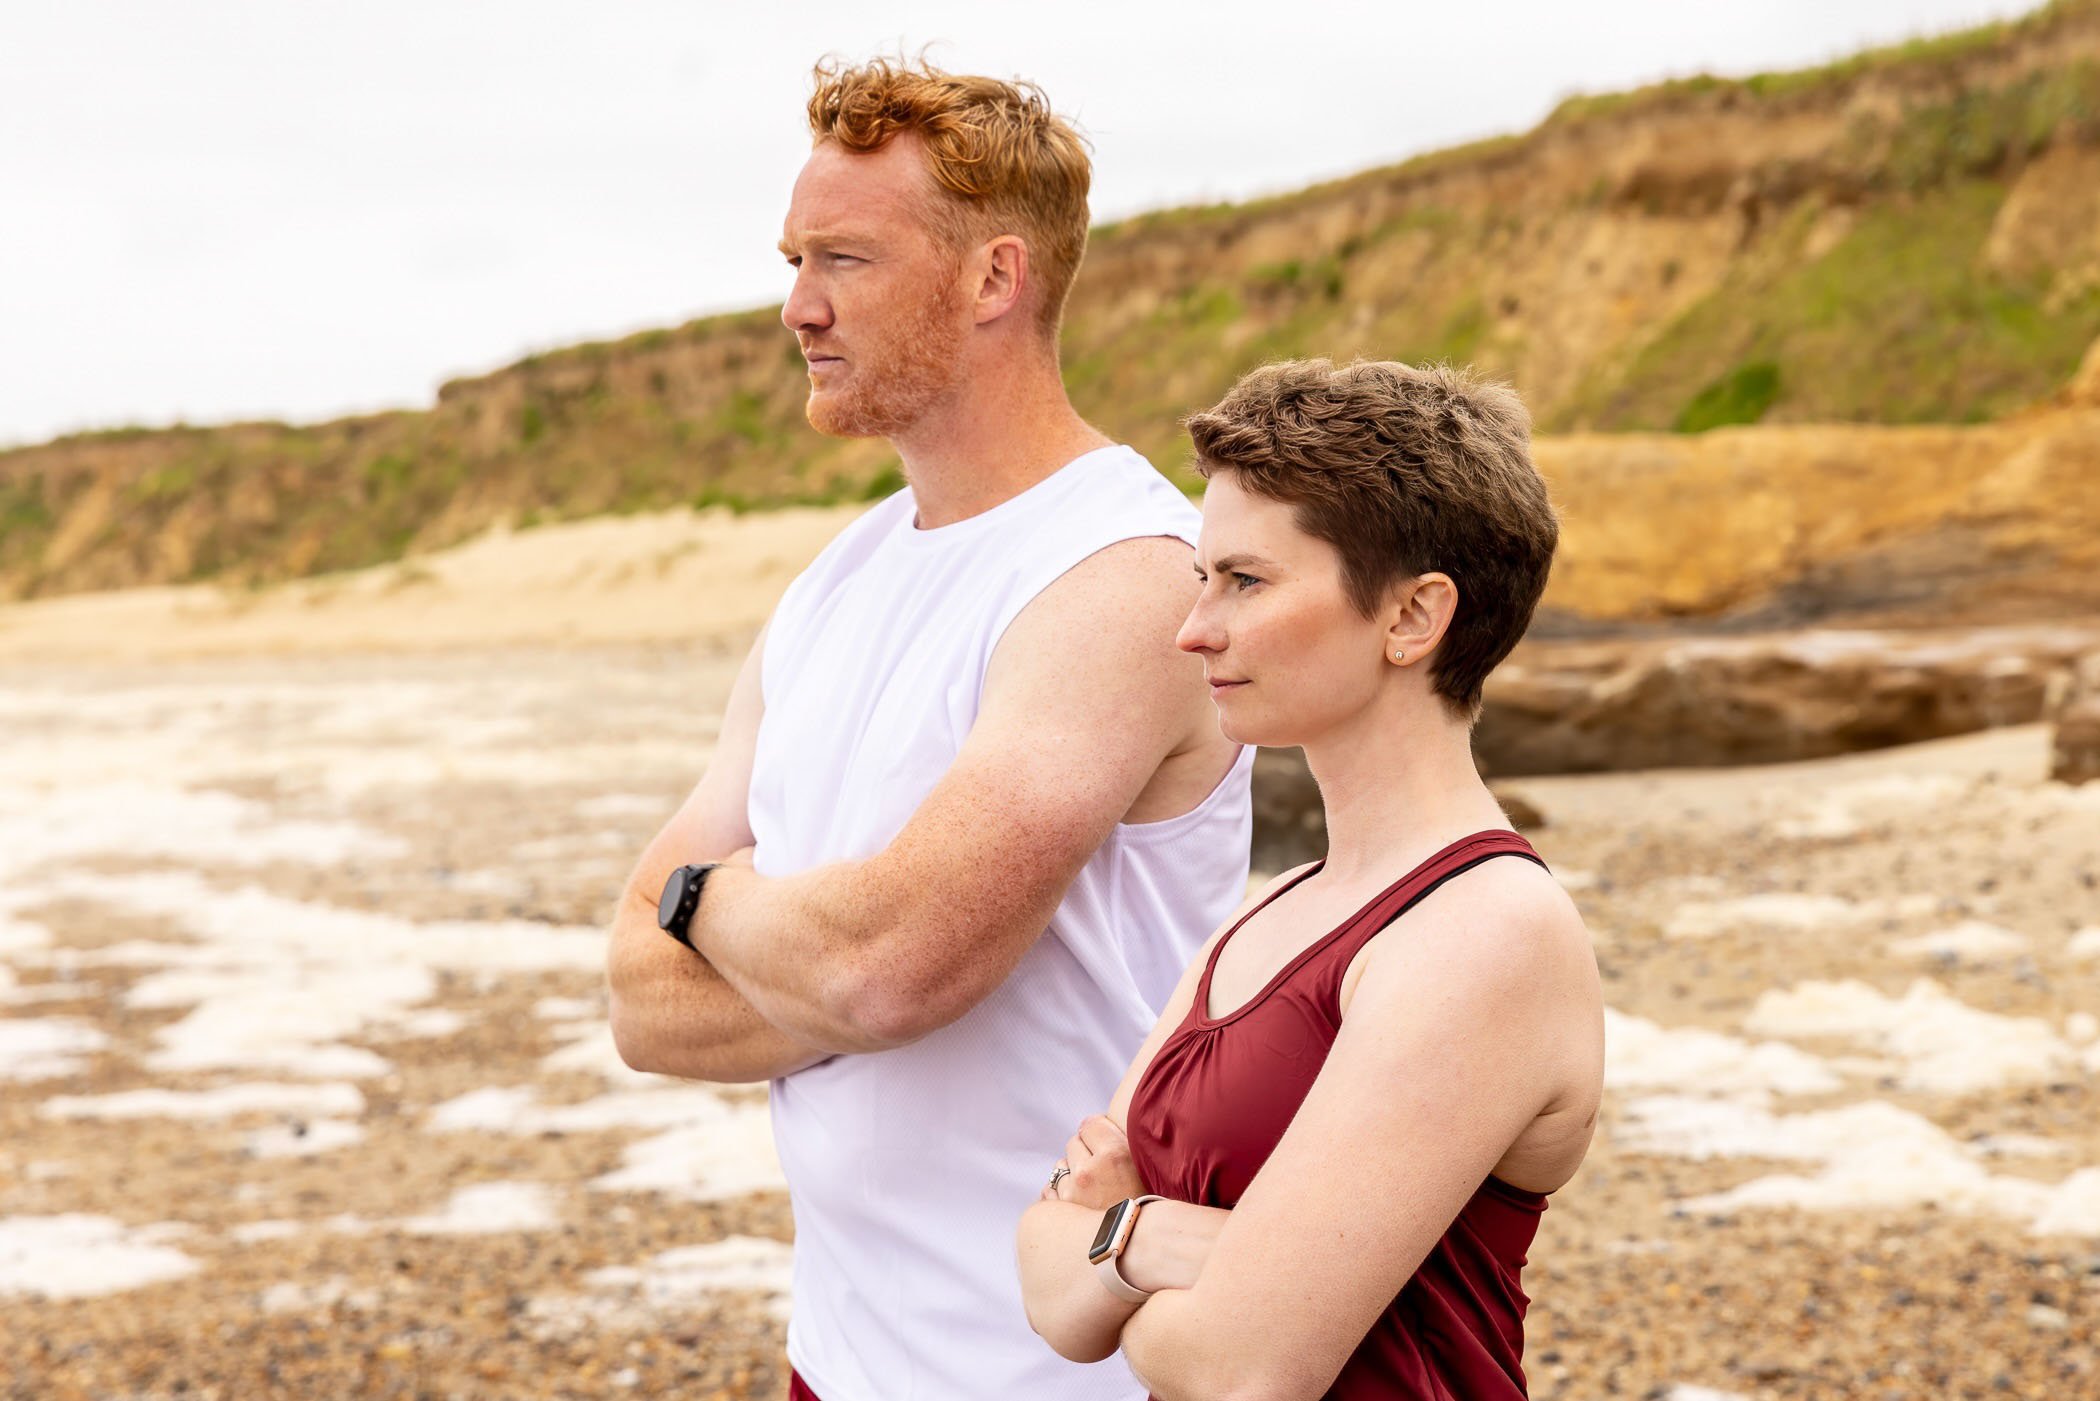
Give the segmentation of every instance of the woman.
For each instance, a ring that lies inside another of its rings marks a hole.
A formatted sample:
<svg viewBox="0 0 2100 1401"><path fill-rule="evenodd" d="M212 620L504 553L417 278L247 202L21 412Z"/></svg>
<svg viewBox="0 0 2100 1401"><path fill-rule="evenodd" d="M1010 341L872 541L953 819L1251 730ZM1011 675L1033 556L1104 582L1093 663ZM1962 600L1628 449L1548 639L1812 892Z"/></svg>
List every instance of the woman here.
<svg viewBox="0 0 2100 1401"><path fill-rule="evenodd" d="M1323 795L1329 855L1274 881L1205 945L1103 1115L1082 1123L1018 1234L1023 1291L1032 1324L1065 1357L1096 1361L1119 1349L1157 1398L1523 1397L1520 1274L1546 1195L1569 1180L1586 1152L1601 1091L1602 1007L1594 957L1577 912L1478 778L1468 741L1485 677L1522 635L1544 585L1558 529L1528 449L1528 418L1513 394L1449 370L1313 361L1264 367L1189 424L1207 489L1197 567L1203 585L1177 644L1203 659L1225 734L1247 745L1301 745Z"/></svg>

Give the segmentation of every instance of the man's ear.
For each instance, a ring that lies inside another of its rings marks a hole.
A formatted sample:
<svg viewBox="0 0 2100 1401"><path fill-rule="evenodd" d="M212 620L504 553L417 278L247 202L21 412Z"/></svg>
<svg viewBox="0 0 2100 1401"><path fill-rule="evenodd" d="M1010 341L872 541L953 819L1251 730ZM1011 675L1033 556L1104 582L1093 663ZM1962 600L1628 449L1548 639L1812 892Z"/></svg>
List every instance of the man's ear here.
<svg viewBox="0 0 2100 1401"><path fill-rule="evenodd" d="M1028 250L1025 241L1017 235L1001 235L981 247L972 262L976 284L974 291L974 323L980 325L988 324L1010 313L1020 302L1026 289L1029 275Z"/></svg>
<svg viewBox="0 0 2100 1401"><path fill-rule="evenodd" d="M1389 625L1384 636L1386 659L1397 665L1412 666L1426 659L1440 643L1457 612L1458 592L1454 581L1442 572L1431 572L1399 584L1393 591L1389 612Z"/></svg>

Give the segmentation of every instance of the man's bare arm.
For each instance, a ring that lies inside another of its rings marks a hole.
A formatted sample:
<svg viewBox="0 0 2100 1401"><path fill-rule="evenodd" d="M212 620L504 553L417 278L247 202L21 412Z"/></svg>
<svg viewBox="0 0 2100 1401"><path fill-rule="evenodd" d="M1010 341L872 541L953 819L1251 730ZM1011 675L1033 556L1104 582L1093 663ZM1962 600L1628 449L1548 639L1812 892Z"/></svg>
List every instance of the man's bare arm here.
<svg viewBox="0 0 2100 1401"><path fill-rule="evenodd" d="M1216 732L1197 659L1177 652L1171 641L1194 596L1187 545L1166 538L1123 541L1086 560L1044 591L1006 631L989 669L977 723L949 772L890 846L866 860L835 864L779 880L728 867L711 878L693 925L694 941L736 990L769 1021L822 1051L873 1051L908 1043L958 1018L1002 982L1048 922L1071 880L1129 810L1168 757L1196 738L1222 776L1234 751Z"/></svg>
<svg viewBox="0 0 2100 1401"><path fill-rule="evenodd" d="M668 937L657 925L657 899L671 872L681 865L723 860L753 844L748 818L748 792L763 702L759 673L765 638L763 631L739 672L728 699L715 753L702 779L680 809L644 851L622 895L613 926L608 962L609 999L614 1037L622 1058L633 1068L721 1083L771 1079L823 1059L823 1055L770 1025L707 962Z"/></svg>

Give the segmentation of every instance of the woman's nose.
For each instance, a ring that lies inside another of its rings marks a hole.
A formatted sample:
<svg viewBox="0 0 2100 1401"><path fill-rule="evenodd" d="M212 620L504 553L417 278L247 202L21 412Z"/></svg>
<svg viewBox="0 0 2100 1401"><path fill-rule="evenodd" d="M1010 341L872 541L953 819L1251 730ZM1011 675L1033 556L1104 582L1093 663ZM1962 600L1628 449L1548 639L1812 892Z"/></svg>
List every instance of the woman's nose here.
<svg viewBox="0 0 2100 1401"><path fill-rule="evenodd" d="M1195 653L1219 650L1219 634L1210 608L1200 599L1185 619L1176 635L1175 644L1180 651Z"/></svg>

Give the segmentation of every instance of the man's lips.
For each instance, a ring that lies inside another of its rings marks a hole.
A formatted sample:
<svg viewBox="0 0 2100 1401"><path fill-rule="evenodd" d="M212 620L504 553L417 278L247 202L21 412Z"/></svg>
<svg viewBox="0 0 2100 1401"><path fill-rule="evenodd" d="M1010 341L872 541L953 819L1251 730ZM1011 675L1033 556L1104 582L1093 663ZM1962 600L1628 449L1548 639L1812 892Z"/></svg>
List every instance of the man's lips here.
<svg viewBox="0 0 2100 1401"><path fill-rule="evenodd" d="M1249 684L1246 680L1231 680L1213 677L1208 679L1212 694L1215 696L1223 692Z"/></svg>

